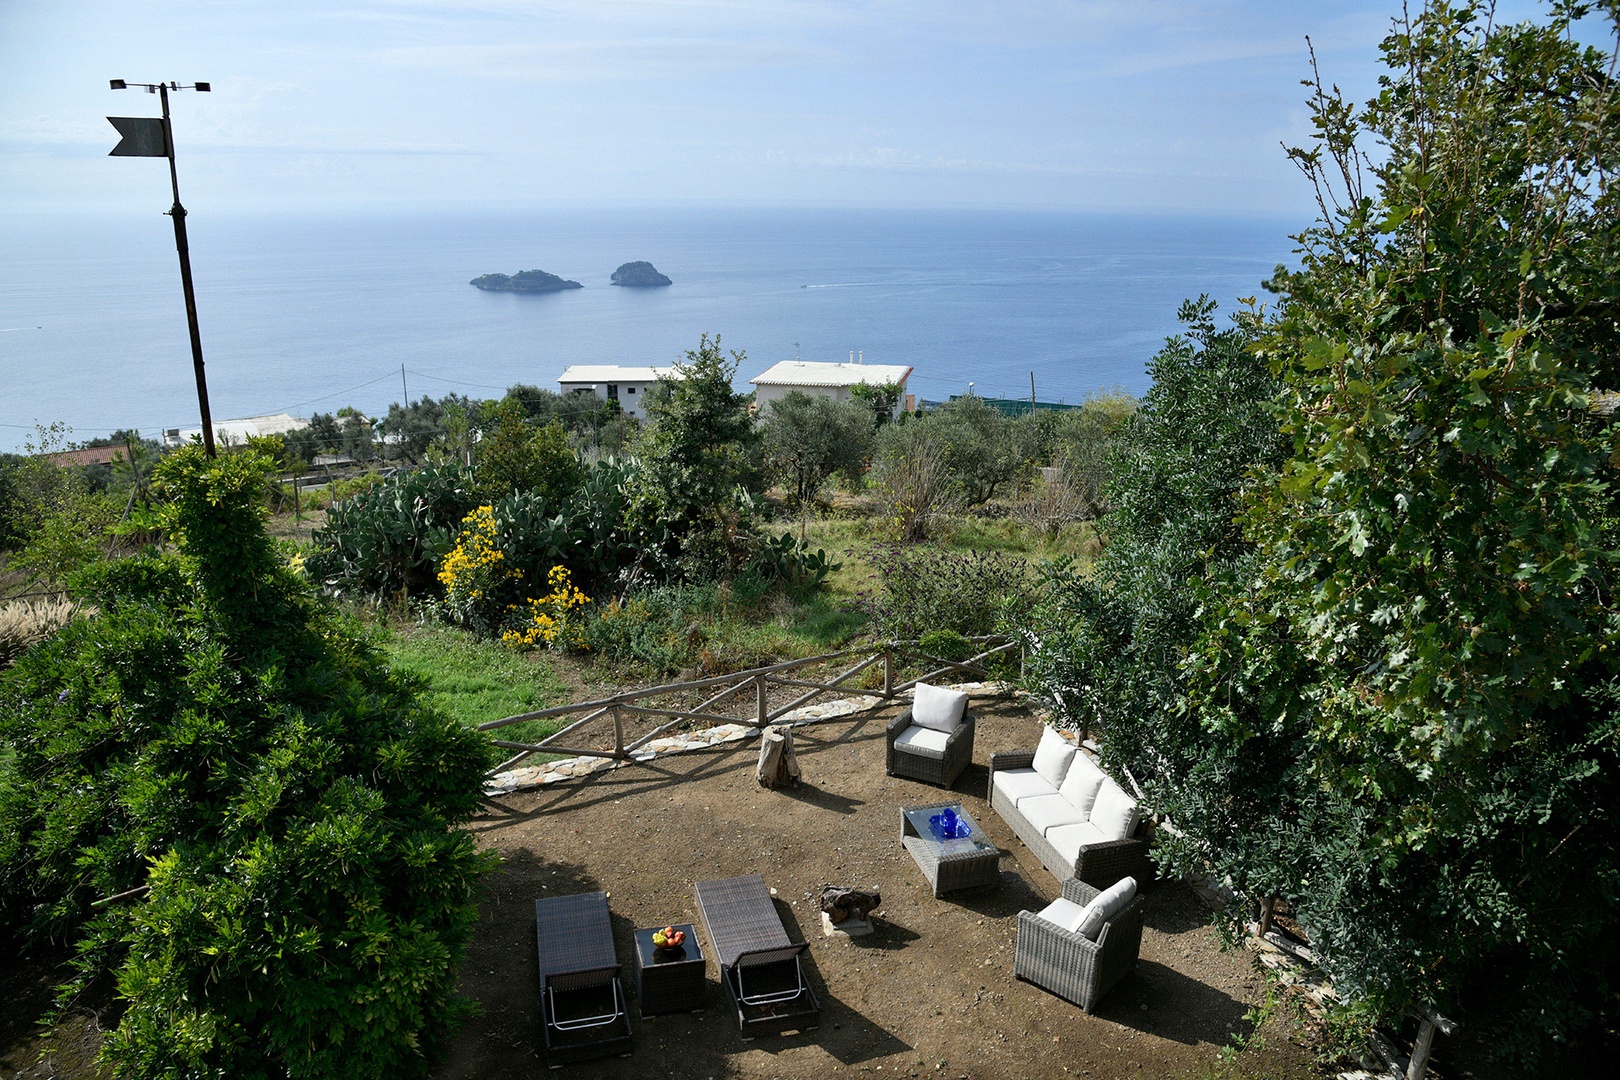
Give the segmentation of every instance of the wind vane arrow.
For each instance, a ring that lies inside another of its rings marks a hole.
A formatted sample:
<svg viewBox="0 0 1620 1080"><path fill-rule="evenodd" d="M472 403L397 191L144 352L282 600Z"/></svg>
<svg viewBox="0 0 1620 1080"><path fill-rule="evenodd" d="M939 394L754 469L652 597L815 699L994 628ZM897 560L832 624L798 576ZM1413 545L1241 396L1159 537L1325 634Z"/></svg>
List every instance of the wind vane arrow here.
<svg viewBox="0 0 1620 1080"><path fill-rule="evenodd" d="M135 156L168 157L168 148L163 119L159 118L133 117L106 117L121 136L121 141L110 151L109 156Z"/></svg>

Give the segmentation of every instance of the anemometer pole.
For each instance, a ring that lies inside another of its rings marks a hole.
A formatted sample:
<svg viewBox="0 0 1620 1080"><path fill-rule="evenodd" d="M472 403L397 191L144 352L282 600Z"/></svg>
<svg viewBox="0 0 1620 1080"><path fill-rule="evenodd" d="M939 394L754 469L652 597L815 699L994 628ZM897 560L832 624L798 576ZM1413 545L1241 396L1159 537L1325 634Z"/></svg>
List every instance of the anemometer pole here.
<svg viewBox="0 0 1620 1080"><path fill-rule="evenodd" d="M194 89L200 92L210 92L210 82L198 82L187 87L177 83L131 84L121 79L112 79L110 89L122 90L134 85L161 96L162 118L107 117L121 136L121 140L110 152L109 156L138 156L167 157L174 202L169 213L173 221L183 289L206 456L213 458L216 454L189 253L189 247L185 223L186 211L180 201L168 96L170 90Z"/></svg>

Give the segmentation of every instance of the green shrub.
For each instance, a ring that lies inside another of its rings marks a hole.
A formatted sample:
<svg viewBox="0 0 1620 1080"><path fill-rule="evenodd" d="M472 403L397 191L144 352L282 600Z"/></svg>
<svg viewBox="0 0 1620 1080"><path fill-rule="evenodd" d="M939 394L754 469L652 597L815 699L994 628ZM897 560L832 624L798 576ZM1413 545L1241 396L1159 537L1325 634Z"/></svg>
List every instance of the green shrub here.
<svg viewBox="0 0 1620 1080"><path fill-rule="evenodd" d="M22 946L65 940L78 951L78 978L64 993L111 974L122 1002L118 1026L107 1034L102 1057L121 1077L396 1077L423 1073L465 1009L453 987L476 911L475 891L489 864L458 825L473 814L491 756L487 741L419 700L417 684L393 672L359 627L331 616L284 563L262 527L264 461L251 453L206 460L197 447L167 457L157 476L169 497L164 519L178 551L115 562L79 575L76 586L101 614L74 621L0 677L0 739L13 761L0 778L0 919ZM139 888L147 891L98 908L92 901Z"/></svg>
<svg viewBox="0 0 1620 1080"><path fill-rule="evenodd" d="M305 564L313 580L336 594L357 597L380 597L403 593L418 596L436 592L435 563L448 548L462 519L477 505L471 470L453 463L397 472L376 487L369 488L328 510L326 526L315 533Z"/></svg>
<svg viewBox="0 0 1620 1080"><path fill-rule="evenodd" d="M1026 561L996 552L949 552L927 547L890 544L876 546L869 557L879 579L876 591L864 595L865 604L879 633L889 639L914 639L932 631L951 631L968 637L995 633L1005 609L1023 607L1032 587Z"/></svg>
<svg viewBox="0 0 1620 1080"><path fill-rule="evenodd" d="M755 563L766 585L772 579L781 581L793 593L808 593L822 586L829 574L841 569L842 564L830 560L823 548L817 548L812 552L808 543L797 540L790 532L774 538L767 536L760 544Z"/></svg>

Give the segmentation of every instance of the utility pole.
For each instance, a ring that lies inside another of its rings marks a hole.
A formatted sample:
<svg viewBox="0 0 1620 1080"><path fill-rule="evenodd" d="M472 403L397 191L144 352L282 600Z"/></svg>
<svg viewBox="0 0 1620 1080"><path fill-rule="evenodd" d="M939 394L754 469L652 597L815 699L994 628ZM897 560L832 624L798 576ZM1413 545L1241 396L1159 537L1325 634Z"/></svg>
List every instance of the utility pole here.
<svg viewBox="0 0 1620 1080"><path fill-rule="evenodd" d="M403 364L401 366L402 392L404 396L401 407L408 410L409 406L408 387L406 383L406 370Z"/></svg>
<svg viewBox="0 0 1620 1080"><path fill-rule="evenodd" d="M216 454L206 382L185 222L186 212L180 200L168 95L170 90L194 89L200 92L211 92L211 83L200 81L187 87L177 83L133 84L161 96L162 116L155 129L152 118L107 117L121 136L121 142L110 151L109 156L160 156L168 158L174 202L168 214L172 217L179 260L206 456L213 458ZM113 90L127 89L131 85L122 79L113 79L108 82Z"/></svg>

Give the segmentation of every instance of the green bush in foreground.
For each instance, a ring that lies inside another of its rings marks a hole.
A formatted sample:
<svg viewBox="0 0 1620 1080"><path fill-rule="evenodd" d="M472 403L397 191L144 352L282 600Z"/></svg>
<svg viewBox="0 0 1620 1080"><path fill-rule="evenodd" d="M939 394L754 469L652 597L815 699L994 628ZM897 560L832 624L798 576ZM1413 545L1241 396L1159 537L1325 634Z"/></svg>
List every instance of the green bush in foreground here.
<svg viewBox="0 0 1620 1080"><path fill-rule="evenodd" d="M454 994L454 979L475 914L475 889L488 864L458 825L473 813L490 751L481 737L420 702L416 686L391 672L368 638L321 607L305 584L283 566L259 519L265 472L254 454L208 460L194 447L170 456L158 472L170 498L165 523L179 551L110 563L80 580L81 593L101 610L32 650L0 682L0 738L15 757L0 783L0 916L24 947L54 940L77 948L79 976L63 998L107 972L114 976L124 1012L102 1056L123 1077L392 1077L421 1074L466 1008ZM148 891L96 908L92 901L145 886Z"/></svg>

